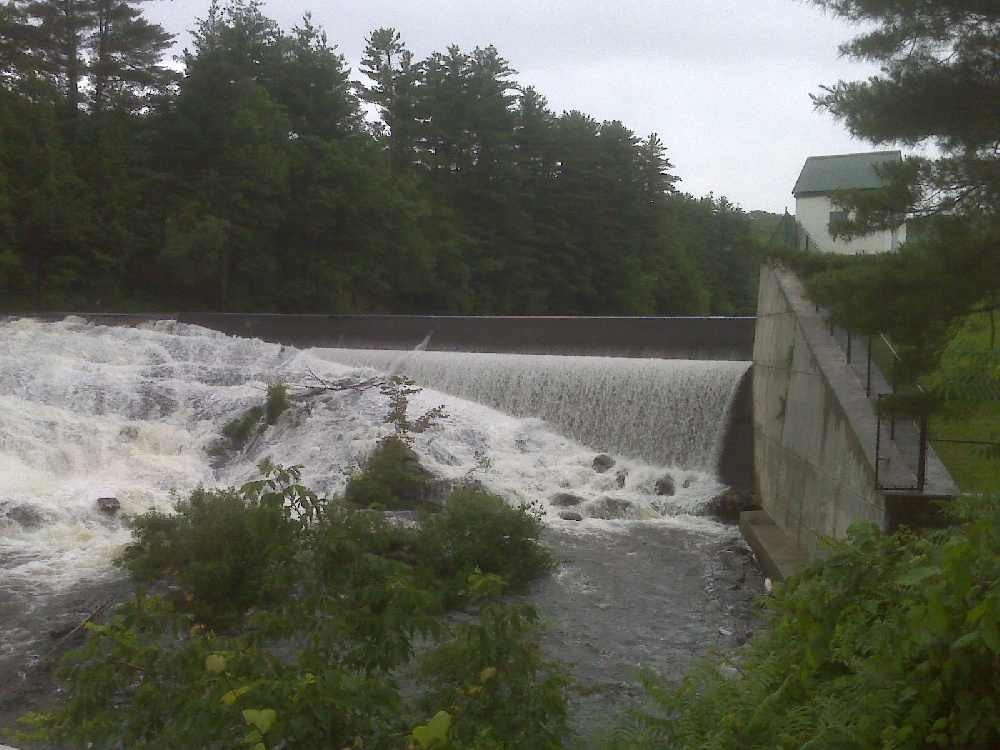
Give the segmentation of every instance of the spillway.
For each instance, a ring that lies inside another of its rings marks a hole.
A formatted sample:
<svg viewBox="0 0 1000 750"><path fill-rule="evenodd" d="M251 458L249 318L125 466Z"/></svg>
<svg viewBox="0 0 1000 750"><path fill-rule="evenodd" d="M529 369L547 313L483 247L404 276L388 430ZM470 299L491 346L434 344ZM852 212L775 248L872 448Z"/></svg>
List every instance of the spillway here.
<svg viewBox="0 0 1000 750"><path fill-rule="evenodd" d="M748 362L647 359L615 357L464 353L432 351L397 351L341 349L315 349L316 355L328 361L406 376L423 386L487 405L513 416L540 418L564 434L592 448L645 461L653 465L676 466L708 472L715 470L726 423L727 413L740 380L750 366Z"/></svg>

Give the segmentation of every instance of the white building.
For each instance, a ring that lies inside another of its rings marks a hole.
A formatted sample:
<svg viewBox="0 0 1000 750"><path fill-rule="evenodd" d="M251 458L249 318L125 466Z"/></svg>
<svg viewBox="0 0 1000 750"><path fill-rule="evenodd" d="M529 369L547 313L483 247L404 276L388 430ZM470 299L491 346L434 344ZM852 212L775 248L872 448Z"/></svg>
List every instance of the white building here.
<svg viewBox="0 0 1000 750"><path fill-rule="evenodd" d="M901 151L884 151L867 153L808 157L792 191L796 201L796 220L799 226L799 246L807 245L822 252L846 254L868 254L895 251L906 238L906 223L890 231L883 231L850 240L836 239L830 234L830 226L849 217L848 213L834 204L830 197L845 190L878 189L886 186L888 181L876 171L877 166L902 161ZM803 230L808 240L801 236Z"/></svg>

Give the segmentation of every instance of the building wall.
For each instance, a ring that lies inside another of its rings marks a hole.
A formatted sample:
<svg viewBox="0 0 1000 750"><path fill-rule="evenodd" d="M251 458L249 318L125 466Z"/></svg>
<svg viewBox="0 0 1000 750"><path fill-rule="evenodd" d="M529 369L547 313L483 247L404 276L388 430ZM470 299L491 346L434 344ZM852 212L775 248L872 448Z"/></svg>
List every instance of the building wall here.
<svg viewBox="0 0 1000 750"><path fill-rule="evenodd" d="M875 489L874 462L876 420L861 384L814 308L804 297L800 281L791 273L766 267L762 270L753 362L753 406L754 462L759 497L765 511L779 528L813 559L824 553L821 537L843 537L851 522L864 519L886 529L885 494Z"/></svg>
<svg viewBox="0 0 1000 750"><path fill-rule="evenodd" d="M889 252L898 249L898 245L906 239L906 229L904 225L894 232L881 232L847 241L831 237L828 229L830 213L838 209L827 196L814 196L800 197L796 199L796 218L823 252L846 254L869 254Z"/></svg>

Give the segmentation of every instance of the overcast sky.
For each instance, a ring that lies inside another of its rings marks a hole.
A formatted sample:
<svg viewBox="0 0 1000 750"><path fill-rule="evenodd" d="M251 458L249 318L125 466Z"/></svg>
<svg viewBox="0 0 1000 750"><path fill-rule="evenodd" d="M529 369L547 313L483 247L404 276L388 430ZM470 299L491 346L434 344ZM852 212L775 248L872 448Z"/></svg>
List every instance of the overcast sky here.
<svg viewBox="0 0 1000 750"><path fill-rule="evenodd" d="M684 192L724 196L747 210L795 211L790 190L807 156L872 150L868 144L851 139L842 126L827 114L814 110L810 98L824 84L869 77L876 69L838 57L838 45L854 36L859 29L823 13L810 3L791 0L452 0L273 0L263 3L264 13L289 30L308 10L345 57L355 79L367 35L378 27L395 27L417 60L455 43L465 51L493 44L517 72L516 82L536 87L556 113L577 109L599 120L618 119L641 137L658 132ZM181 47L190 43L187 33L208 8L208 0L156 0L145 5L146 17L178 35Z"/></svg>

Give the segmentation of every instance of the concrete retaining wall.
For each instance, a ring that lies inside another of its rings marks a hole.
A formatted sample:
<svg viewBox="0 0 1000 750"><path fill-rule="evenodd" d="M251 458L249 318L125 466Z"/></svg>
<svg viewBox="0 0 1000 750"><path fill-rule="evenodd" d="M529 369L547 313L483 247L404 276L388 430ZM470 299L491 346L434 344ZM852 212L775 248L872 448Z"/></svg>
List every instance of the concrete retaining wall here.
<svg viewBox="0 0 1000 750"><path fill-rule="evenodd" d="M72 313L102 325L131 325L146 320L170 319L214 329L232 335L259 338L266 341L301 347L313 346L388 349L412 349L424 343L427 350L540 354L566 354L748 361L753 353L754 317L733 318L539 317L278 315L223 313L103 314ZM62 319L67 313L25 313L25 318Z"/></svg>
<svg viewBox="0 0 1000 750"><path fill-rule="evenodd" d="M864 519L887 528L885 494L875 489L874 452L877 421L861 384L812 304L804 298L801 282L790 273L766 267L762 269L753 363L753 421L755 440L754 462L760 499L764 509L777 526L813 559L823 554L822 536L843 537L850 523Z"/></svg>

